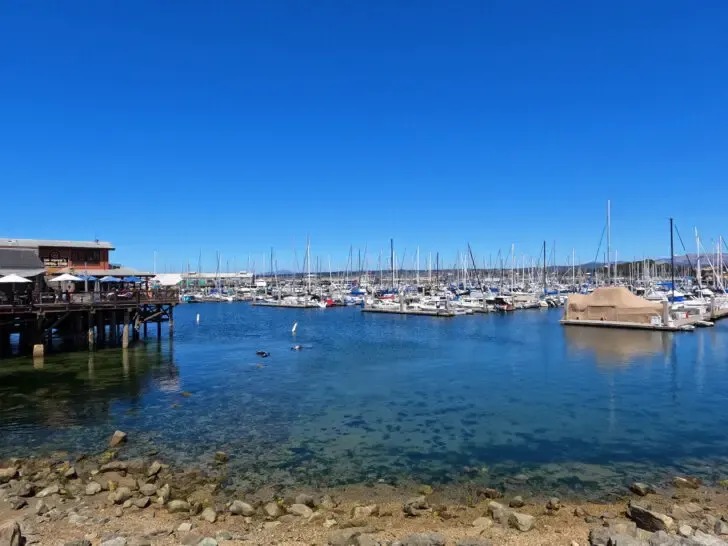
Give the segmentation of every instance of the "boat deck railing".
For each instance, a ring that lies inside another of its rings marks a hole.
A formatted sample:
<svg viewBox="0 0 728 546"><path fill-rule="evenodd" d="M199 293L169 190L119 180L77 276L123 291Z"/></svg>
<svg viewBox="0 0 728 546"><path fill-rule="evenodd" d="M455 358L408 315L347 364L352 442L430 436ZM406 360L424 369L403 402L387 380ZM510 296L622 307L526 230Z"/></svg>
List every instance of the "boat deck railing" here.
<svg viewBox="0 0 728 546"><path fill-rule="evenodd" d="M156 289L147 291L143 290L134 290L103 292L35 292L31 294L15 294L9 297L0 294L0 313L5 314L23 313L47 310L77 310L99 308L117 308L132 307L142 305L167 305L179 302L179 292L175 289Z"/></svg>

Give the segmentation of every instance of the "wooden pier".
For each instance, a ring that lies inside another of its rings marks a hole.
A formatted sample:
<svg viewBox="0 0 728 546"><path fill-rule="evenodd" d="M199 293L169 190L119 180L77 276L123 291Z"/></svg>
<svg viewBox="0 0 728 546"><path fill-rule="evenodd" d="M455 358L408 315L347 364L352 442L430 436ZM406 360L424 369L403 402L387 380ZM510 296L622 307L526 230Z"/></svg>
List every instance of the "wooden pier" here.
<svg viewBox="0 0 728 546"><path fill-rule="evenodd" d="M87 348L91 350L112 346L128 347L130 342L147 335L149 323L156 324L156 336L161 337L162 322L167 322L170 338L174 331L173 309L178 304L178 296L175 290L137 293L134 298L94 299L99 294L77 294L72 302L56 301L52 298L38 297L32 302L0 305L0 358L25 355L32 355L37 358L54 349L54 340L60 340L64 349L73 349ZM14 335L19 335L19 341L14 348L10 338Z"/></svg>

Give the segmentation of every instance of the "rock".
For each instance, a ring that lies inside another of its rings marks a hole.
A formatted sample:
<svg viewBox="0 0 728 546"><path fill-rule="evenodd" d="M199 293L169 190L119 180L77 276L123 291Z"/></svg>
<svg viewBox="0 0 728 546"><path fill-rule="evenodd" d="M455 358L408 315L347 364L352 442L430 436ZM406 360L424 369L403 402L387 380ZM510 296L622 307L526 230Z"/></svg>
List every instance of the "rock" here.
<svg viewBox="0 0 728 546"><path fill-rule="evenodd" d="M647 509L643 507L630 502L628 509L628 516L642 529L653 532L660 531L669 531L674 525L674 520L669 516L653 511Z"/></svg>
<svg viewBox="0 0 728 546"><path fill-rule="evenodd" d="M141 486L140 490L141 494L147 497L151 497L155 495L157 493L157 489L156 485L152 484L145 484Z"/></svg>
<svg viewBox="0 0 728 546"><path fill-rule="evenodd" d="M288 508L288 512L293 515L296 516L307 518L311 517L313 515L313 511L307 506L303 504L294 504Z"/></svg>
<svg viewBox="0 0 728 546"><path fill-rule="evenodd" d="M522 532L526 532L532 529L534 522L534 517L526 514L522 514L517 512L512 512L508 519L509 526L513 528L517 529Z"/></svg>
<svg viewBox="0 0 728 546"><path fill-rule="evenodd" d="M167 504L167 508L169 513L189 513L191 507L189 503L185 501L181 500L172 500Z"/></svg>
<svg viewBox="0 0 728 546"><path fill-rule="evenodd" d="M204 509L200 517L204 520L210 523L215 523L217 520L217 514L214 509L208 507Z"/></svg>
<svg viewBox="0 0 728 546"><path fill-rule="evenodd" d="M88 483L85 489L85 494L88 496L92 496L97 494L101 492L102 490L102 486L98 483L93 481Z"/></svg>
<svg viewBox="0 0 728 546"><path fill-rule="evenodd" d="M494 501L491 501L487 506L487 512L492 518L495 521L502 524L507 524L509 516L509 512L504 505Z"/></svg>
<svg viewBox="0 0 728 546"><path fill-rule="evenodd" d="M588 515L586 511L581 507L575 507L573 514L576 517L585 517Z"/></svg>
<svg viewBox="0 0 728 546"><path fill-rule="evenodd" d="M323 522L323 526L325 529L329 529L332 527L337 525L339 523L334 519L327 519Z"/></svg>
<svg viewBox="0 0 728 546"><path fill-rule="evenodd" d="M112 436L109 442L109 447L116 447L123 443L127 441L127 434L117 429Z"/></svg>
<svg viewBox="0 0 728 546"><path fill-rule="evenodd" d="M445 546L446 540L443 536L437 533L419 533L415 534L412 534L401 540L402 546Z"/></svg>
<svg viewBox="0 0 728 546"><path fill-rule="evenodd" d="M229 540L233 540L233 536L230 532L222 530L217 532L215 538L218 542L223 541Z"/></svg>
<svg viewBox="0 0 728 546"><path fill-rule="evenodd" d="M513 508L520 508L522 507L526 504L521 496L516 496L509 502L509 506Z"/></svg>
<svg viewBox="0 0 728 546"><path fill-rule="evenodd" d="M589 534L589 542L590 546L607 546L609 542L610 538L609 534L609 530L603 527L599 527L591 530Z"/></svg>
<svg viewBox="0 0 728 546"><path fill-rule="evenodd" d="M379 513L379 506L376 504L365 506L357 506L353 508L352 513L352 518L357 519L362 519L373 516L377 516Z"/></svg>
<svg viewBox="0 0 728 546"><path fill-rule="evenodd" d="M219 464L223 464L228 462L229 461L229 457L225 452L219 451L215 453L214 457L214 461Z"/></svg>
<svg viewBox="0 0 728 546"><path fill-rule="evenodd" d="M550 513L557 512L561 507L560 501L561 500L556 497L552 497L547 501L546 506L546 510Z"/></svg>
<svg viewBox="0 0 728 546"><path fill-rule="evenodd" d="M426 501L425 496L420 496L418 497L412 498L405 502L403 506L403 510L406 515L412 517L416 517L421 515L432 510Z"/></svg>
<svg viewBox="0 0 728 546"><path fill-rule="evenodd" d="M131 498L132 494L131 490L127 487L119 487L109 495L109 499L115 504L122 504Z"/></svg>
<svg viewBox="0 0 728 546"><path fill-rule="evenodd" d="M12 509L17 511L27 506L27 500L23 498L13 498L8 501Z"/></svg>
<svg viewBox="0 0 728 546"><path fill-rule="evenodd" d="M76 469L72 466L71 466L63 472L63 477L67 479L74 479L78 477Z"/></svg>
<svg viewBox="0 0 728 546"><path fill-rule="evenodd" d="M716 537L705 533L699 530L696 530L693 536L689 539L690 543L686 542L690 546L726 546L726 542Z"/></svg>
<svg viewBox="0 0 728 546"><path fill-rule="evenodd" d="M727 523L722 520L718 520L715 525L714 530L714 531L716 535L728 535L728 523Z"/></svg>
<svg viewBox="0 0 728 546"><path fill-rule="evenodd" d="M641 496L645 496L651 493L655 493L654 488L649 485L642 482L635 482L631 484L630 489L634 494Z"/></svg>
<svg viewBox="0 0 728 546"><path fill-rule="evenodd" d="M44 501L40 500L36 503L36 504L34 508L34 513L37 515L43 515L49 512L50 508Z"/></svg>
<svg viewBox="0 0 728 546"><path fill-rule="evenodd" d="M132 491L138 490L138 481L131 477L121 477L118 481L118 487L126 487Z"/></svg>
<svg viewBox="0 0 728 546"><path fill-rule="evenodd" d="M647 543L637 538L627 535L614 534L610 536L606 546L647 546Z"/></svg>
<svg viewBox="0 0 728 546"><path fill-rule="evenodd" d="M80 540L75 540L64 543L64 546L92 546L92 542L90 540L84 539L78 539Z"/></svg>
<svg viewBox="0 0 728 546"><path fill-rule="evenodd" d="M331 496L327 495L325 495L322 499L320 505L321 508L325 510L331 510L336 509L337 505L334 501Z"/></svg>
<svg viewBox="0 0 728 546"><path fill-rule="evenodd" d="M328 543L333 546L351 546L355 544L357 538L369 529L363 527L356 527L341 530L334 533L329 537Z"/></svg>
<svg viewBox="0 0 728 546"><path fill-rule="evenodd" d="M307 506L311 508L315 508L315 500L313 496L309 494L303 493L295 496L295 504L302 504Z"/></svg>
<svg viewBox="0 0 728 546"><path fill-rule="evenodd" d="M0 546L21 546L25 543L25 539L22 535L20 525L15 521L11 520L0 525Z"/></svg>
<svg viewBox="0 0 728 546"><path fill-rule="evenodd" d="M57 484L53 484L43 489L35 495L37 496L35 497L42 498L55 494L57 494L60 492L60 488Z"/></svg>
<svg viewBox="0 0 728 546"><path fill-rule="evenodd" d="M216 546L218 545L217 540L211 537L205 537L196 545L199 546Z"/></svg>
<svg viewBox="0 0 728 546"><path fill-rule="evenodd" d="M651 546L680 546L682 542L678 538L670 536L664 531L659 531L650 536L647 543Z"/></svg>
<svg viewBox="0 0 728 546"><path fill-rule="evenodd" d="M678 530L678 534L683 537L688 537L692 535L693 531L692 527L688 525L684 524L683 524L679 526Z"/></svg>
<svg viewBox="0 0 728 546"><path fill-rule="evenodd" d="M605 524L605 527L609 530L610 534L615 535L623 535L628 536L637 537L637 526L635 522L631 521L610 521Z"/></svg>
<svg viewBox="0 0 728 546"><path fill-rule="evenodd" d="M18 475L18 470L13 467L8 467L6 468L0 468L0 484L8 483L10 480L15 479Z"/></svg>
<svg viewBox="0 0 728 546"><path fill-rule="evenodd" d="M277 503L273 502L268 502L264 507L264 511L267 516L271 518L277 518L283 515L284 513L281 507Z"/></svg>
<svg viewBox="0 0 728 546"><path fill-rule="evenodd" d="M123 510L121 507L117 507L116 509L115 507L114 515L115 517L120 518L123 516Z"/></svg>
<svg viewBox="0 0 728 546"><path fill-rule="evenodd" d="M673 480L673 485L678 488L689 489L698 489L702 485L702 481L695 477L689 477L675 477Z"/></svg>
<svg viewBox="0 0 728 546"><path fill-rule="evenodd" d="M159 488L157 492L158 496L157 502L160 504L165 504L170 501L171 495L171 489L169 484L165 484L160 488Z"/></svg>
<svg viewBox="0 0 728 546"><path fill-rule="evenodd" d="M465 538L460 540L456 544L456 546L493 546L491 542L487 540L480 538Z"/></svg>
<svg viewBox="0 0 728 546"><path fill-rule="evenodd" d="M99 472L103 473L114 472L125 473L128 469L127 463L120 461L111 461L99 467Z"/></svg>
<svg viewBox="0 0 728 546"><path fill-rule="evenodd" d="M690 519L691 517L690 513L681 505L673 505L670 510L671 516L675 519L679 521L684 521Z"/></svg>
<svg viewBox="0 0 728 546"><path fill-rule="evenodd" d="M115 537L101 542L99 546L127 546L127 539L123 537Z"/></svg>
<svg viewBox="0 0 728 546"><path fill-rule="evenodd" d="M135 506L138 508L143 509L148 507L151 503L151 498L147 496L131 500L133 506Z"/></svg>
<svg viewBox="0 0 728 546"><path fill-rule="evenodd" d="M178 532L185 533L191 531L192 527L192 523L190 522L183 522L178 526L177 531Z"/></svg>
<svg viewBox="0 0 728 546"><path fill-rule="evenodd" d="M21 482L14 491L14 494L19 497L27 498L35 496L37 489L35 485L31 483L25 482Z"/></svg>
<svg viewBox="0 0 728 546"><path fill-rule="evenodd" d="M148 476L146 477L152 477L157 475L162 469L162 464L158 461L154 461L150 466L147 471L146 475Z"/></svg>
<svg viewBox="0 0 728 546"><path fill-rule="evenodd" d="M182 536L180 541L183 546L197 546L203 538L202 536L193 532L189 532Z"/></svg>
<svg viewBox="0 0 728 546"><path fill-rule="evenodd" d="M282 524L278 521L269 521L263 523L263 528L267 530L273 529L281 525Z"/></svg>
<svg viewBox="0 0 728 546"><path fill-rule="evenodd" d="M478 529L487 529L493 525L493 521L489 518L484 517L480 517L473 520L472 526Z"/></svg>
<svg viewBox="0 0 728 546"><path fill-rule="evenodd" d="M234 500L229 509L231 514L235 515L239 515L249 517L253 516L255 513L255 509L251 505L239 500Z"/></svg>
<svg viewBox="0 0 728 546"><path fill-rule="evenodd" d="M433 488L429 485L423 485L418 489L418 493L425 496L432 495L433 491Z"/></svg>
<svg viewBox="0 0 728 546"><path fill-rule="evenodd" d="M139 536L141 537L132 537L128 542L128 546L151 546L151 540L148 538L144 536Z"/></svg>
<svg viewBox="0 0 728 546"><path fill-rule="evenodd" d="M380 542L371 534L362 534L356 538L356 546L380 546Z"/></svg>
<svg viewBox="0 0 728 546"><path fill-rule="evenodd" d="M495 499L502 498L503 494L499 490L492 488L479 488L476 493L479 498L491 499Z"/></svg>

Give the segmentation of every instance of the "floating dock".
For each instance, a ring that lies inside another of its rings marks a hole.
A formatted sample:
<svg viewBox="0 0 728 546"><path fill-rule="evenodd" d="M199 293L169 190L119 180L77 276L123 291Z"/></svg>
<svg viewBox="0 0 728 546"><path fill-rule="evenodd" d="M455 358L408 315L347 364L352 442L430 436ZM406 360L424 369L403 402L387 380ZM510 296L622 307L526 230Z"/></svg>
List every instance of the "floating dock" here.
<svg viewBox="0 0 728 546"><path fill-rule="evenodd" d="M631 322L617 321L585 320L571 320L561 319L560 324L567 326L580 326L593 327L612 328L633 329L659 331L670 331L674 332L681 331L691 331L696 327L690 323L676 323L671 325L659 324L652 324Z"/></svg>
<svg viewBox="0 0 728 546"><path fill-rule="evenodd" d="M299 303L288 303L266 302L257 302L253 301L251 305L256 306L265 307L286 308L311 309L321 309L323 308L315 304Z"/></svg>
<svg viewBox="0 0 728 546"><path fill-rule="evenodd" d="M364 307L361 312L378 313L389 314L425 316L449 318L457 316L455 312L443 309L439 310L423 310L403 309L405 310L397 309L391 309L372 307Z"/></svg>

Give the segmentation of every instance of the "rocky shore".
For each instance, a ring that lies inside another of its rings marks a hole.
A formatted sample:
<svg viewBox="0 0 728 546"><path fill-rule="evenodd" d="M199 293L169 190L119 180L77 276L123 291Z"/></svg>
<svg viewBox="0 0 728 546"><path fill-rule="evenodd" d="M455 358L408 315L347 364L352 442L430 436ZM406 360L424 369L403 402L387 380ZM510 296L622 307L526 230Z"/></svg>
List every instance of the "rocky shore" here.
<svg viewBox="0 0 728 546"><path fill-rule="evenodd" d="M283 491L273 486L252 492L239 492L230 487L227 473L228 455L221 452L211 455L215 470L178 469L153 456L143 459L124 459L125 433L117 431L110 440L109 449L98 456L31 458L0 461L0 546L31 544L67 546L124 546L181 545L185 546L246 545L426 546L547 545L635 546L640 545L728 546L728 490L725 483L708 486L689 476L676 477L668 484L632 483L618 501L602 504L523 495L482 487L456 491L425 485L396 487L386 484L362 485L321 491L307 490Z"/></svg>

